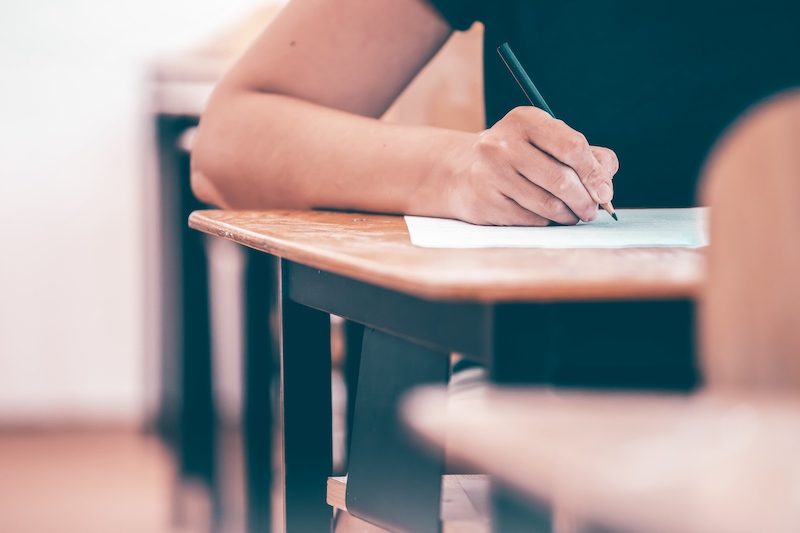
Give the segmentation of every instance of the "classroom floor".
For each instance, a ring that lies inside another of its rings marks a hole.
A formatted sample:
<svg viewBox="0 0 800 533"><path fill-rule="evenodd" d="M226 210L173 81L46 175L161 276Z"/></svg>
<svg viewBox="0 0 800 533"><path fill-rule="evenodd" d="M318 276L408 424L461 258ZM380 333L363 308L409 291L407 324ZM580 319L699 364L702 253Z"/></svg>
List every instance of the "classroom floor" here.
<svg viewBox="0 0 800 533"><path fill-rule="evenodd" d="M179 484L174 460L168 449L157 436L145 434L135 428L5 428L0 425L0 533L212 533L210 496L203 485L189 480ZM236 427L220 428L218 474L222 490L220 522L213 533L245 533L244 479L241 435ZM342 374L336 369L332 375L334 465L339 473L344 459L346 392ZM335 533L382 533L386 531L341 512L335 521ZM282 517L275 516L275 531L283 530Z"/></svg>
<svg viewBox="0 0 800 533"><path fill-rule="evenodd" d="M202 487L185 484L177 491L174 464L167 450L156 437L145 435L135 429L109 429L0 431L0 533L159 533L206 533L210 531L210 509L207 495ZM228 511L220 530L225 533L244 533L243 496L236 486L241 479L236 467L238 452L232 444L228 452L227 489L223 503ZM384 531L349 516L339 516L336 533L379 533Z"/></svg>
<svg viewBox="0 0 800 533"><path fill-rule="evenodd" d="M0 428L0 533L189 533L208 533L212 530L210 497L202 484L189 481L178 484L175 463L169 451L156 436L144 434L136 428ZM222 518L214 533L245 533L245 519L241 440L238 430L229 428L221 431L218 449L221 454L218 473L222 487ZM335 454L339 463L343 457L345 393L341 374L333 373ZM338 533L367 533L363 528L347 526L344 519Z"/></svg>
<svg viewBox="0 0 800 533"><path fill-rule="evenodd" d="M156 438L144 435L132 429L118 428L95 430L7 430L0 433L0 532L39 533L58 531L62 533L141 532L162 533L191 530L176 528L171 524L172 488L174 467L165 449Z"/></svg>

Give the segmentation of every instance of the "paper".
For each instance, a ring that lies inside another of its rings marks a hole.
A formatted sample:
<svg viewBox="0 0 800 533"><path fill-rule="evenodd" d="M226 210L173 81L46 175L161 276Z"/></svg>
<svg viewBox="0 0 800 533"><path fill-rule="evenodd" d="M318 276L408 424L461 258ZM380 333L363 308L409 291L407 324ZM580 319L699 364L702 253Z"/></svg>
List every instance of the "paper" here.
<svg viewBox="0 0 800 533"><path fill-rule="evenodd" d="M620 221L615 221L602 209L597 219L593 222L571 226L520 227L479 226L455 220L412 216L405 216L412 242L415 246L437 248L531 247L554 248L608 248L631 247L700 247L708 244L708 233L707 228L708 208L689 208L685 209L620 209L616 211Z"/></svg>

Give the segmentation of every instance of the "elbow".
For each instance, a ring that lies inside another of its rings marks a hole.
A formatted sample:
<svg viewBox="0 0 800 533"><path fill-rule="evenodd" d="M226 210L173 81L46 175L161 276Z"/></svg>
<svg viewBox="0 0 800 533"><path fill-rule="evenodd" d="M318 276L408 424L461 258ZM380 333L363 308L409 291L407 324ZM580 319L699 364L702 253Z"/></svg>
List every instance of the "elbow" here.
<svg viewBox="0 0 800 533"><path fill-rule="evenodd" d="M265 141L263 119L254 120L252 115L265 116L264 106L253 104L261 101L251 98L251 93L222 85L214 92L197 128L191 151L191 185L193 193L200 201L227 209L262 209L288 206L277 198L273 167L272 151L261 148L271 143Z"/></svg>
<svg viewBox="0 0 800 533"><path fill-rule="evenodd" d="M221 194L213 183L202 171L192 168L191 175L191 188L193 193L198 200L204 203L223 208L227 207Z"/></svg>
<svg viewBox="0 0 800 533"><path fill-rule="evenodd" d="M212 132L208 131L201 118L191 149L190 177L192 192L198 200L204 203L224 208L229 208L223 194L220 180L222 174L219 161L220 155L215 153Z"/></svg>

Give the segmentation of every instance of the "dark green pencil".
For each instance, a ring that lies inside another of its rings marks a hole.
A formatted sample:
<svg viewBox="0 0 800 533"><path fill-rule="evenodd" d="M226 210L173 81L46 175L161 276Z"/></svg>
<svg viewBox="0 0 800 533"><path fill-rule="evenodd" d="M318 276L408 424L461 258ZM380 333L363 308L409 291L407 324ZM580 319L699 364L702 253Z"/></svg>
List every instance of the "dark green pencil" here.
<svg viewBox="0 0 800 533"><path fill-rule="evenodd" d="M555 118L555 116L524 69L507 43L503 43L497 50L499 54L526 96L532 105L545 111ZM619 220L610 201L600 206L616 220Z"/></svg>

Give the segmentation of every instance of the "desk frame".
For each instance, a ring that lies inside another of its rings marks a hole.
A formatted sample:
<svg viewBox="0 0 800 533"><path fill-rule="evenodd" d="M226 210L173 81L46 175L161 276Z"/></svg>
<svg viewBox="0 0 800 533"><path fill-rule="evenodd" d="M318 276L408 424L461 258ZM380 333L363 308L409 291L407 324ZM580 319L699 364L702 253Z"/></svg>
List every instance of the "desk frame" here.
<svg viewBox="0 0 800 533"><path fill-rule="evenodd" d="M275 211L260 213L210 211L191 215L190 226L262 251L253 253L278 257L276 282L275 298L281 320L278 355L281 399L278 405L284 424L285 519L288 533L320 531L331 527L332 510L326 503L326 482L331 473L330 312L365 326L346 500L350 514L395 531L440 532L439 503L443 457L422 452L415 444L407 441L397 422L397 405L403 393L418 384L446 382L450 352L456 351L489 366L492 380L499 383L548 383L554 363L546 346L549 316L571 301L674 300L676 305L686 305L698 283L700 253L676 250L653 250L549 252L532 250L443 253L411 247L402 218L371 215L361 219L345 213ZM263 447L248 445L247 486L268 487ZM269 395L261 394L261 401L246 405L249 434L261 425L262 442L269 431L268 416L257 416L269 408ZM246 368L254 369L251 359L264 357L264 346L250 340L269 332L262 316L249 330ZM526 516L525 523L538 523L543 531L550 527L540 515L520 513L514 505L494 506L503 516L494 523L504 530L507 516ZM269 497L263 490L258 498L248 490L250 513L269 518ZM530 357L519 357L520 347L530 346L533 338L544 348ZM248 288L248 305L268 305L269 298L257 298ZM456 268L456 282L441 276L442 268ZM257 378L248 371L247 383L258 388ZM251 281L259 276L257 267L247 274ZM525 266L509 270L509 262ZM368 375L379 375L379 386ZM588 339L601 338L585 331ZM470 279L470 271L482 275ZM522 291L511 290L518 283Z"/></svg>
<svg viewBox="0 0 800 533"><path fill-rule="evenodd" d="M425 533L439 533L439 499L444 456L421 451L389 413L396 413L403 393L422 384L447 382L450 352L456 351L489 366L493 382L504 383L537 383L546 383L552 362L546 357L519 359L519 347L544 334L549 306L563 304L446 302L426 300L286 260L281 260L281 288L283 313L282 404L285 428L286 508L287 532L312 531L328 526L332 511L325 503L325 480L330 474L331 445L330 437L329 328L328 312L365 325L361 372L356 403L346 500L350 513L387 529ZM506 517L520 515L520 509L505 511L510 505L505 498L495 509ZM367 376L384 376L378 384Z"/></svg>

